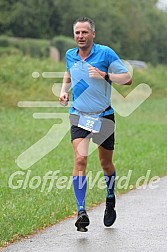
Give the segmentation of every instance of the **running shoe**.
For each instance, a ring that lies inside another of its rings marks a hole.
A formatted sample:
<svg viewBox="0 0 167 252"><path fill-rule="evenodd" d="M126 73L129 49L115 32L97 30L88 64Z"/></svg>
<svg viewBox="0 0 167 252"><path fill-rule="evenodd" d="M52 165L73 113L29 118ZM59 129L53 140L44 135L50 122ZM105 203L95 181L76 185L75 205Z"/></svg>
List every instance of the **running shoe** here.
<svg viewBox="0 0 167 252"><path fill-rule="evenodd" d="M115 195L114 198L108 199L107 197L106 202L106 208L104 214L104 224L107 228L108 227L112 226L116 219L116 212L114 208L115 208Z"/></svg>
<svg viewBox="0 0 167 252"><path fill-rule="evenodd" d="M78 215L77 220L75 224L76 228L77 226L77 231L83 232L87 232L89 230L85 227L88 226L90 223L89 218L85 210L82 210L78 212Z"/></svg>

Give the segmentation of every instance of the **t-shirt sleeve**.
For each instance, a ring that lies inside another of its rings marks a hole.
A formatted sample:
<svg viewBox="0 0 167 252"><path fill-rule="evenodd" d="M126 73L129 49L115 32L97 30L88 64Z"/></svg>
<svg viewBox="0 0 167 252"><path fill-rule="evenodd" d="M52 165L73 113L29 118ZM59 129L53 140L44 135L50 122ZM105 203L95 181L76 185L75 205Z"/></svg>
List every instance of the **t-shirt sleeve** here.
<svg viewBox="0 0 167 252"><path fill-rule="evenodd" d="M124 73L128 72L128 70L124 63L123 62L116 53L115 51L110 48L109 47L107 51L108 65L109 65L108 72L111 73L119 74L120 73Z"/></svg>

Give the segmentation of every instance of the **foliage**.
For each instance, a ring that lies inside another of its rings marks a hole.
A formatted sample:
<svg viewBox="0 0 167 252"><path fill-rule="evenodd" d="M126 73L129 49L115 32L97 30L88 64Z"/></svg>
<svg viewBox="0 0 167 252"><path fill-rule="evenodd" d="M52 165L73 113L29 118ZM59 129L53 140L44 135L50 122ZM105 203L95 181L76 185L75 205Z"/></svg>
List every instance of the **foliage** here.
<svg viewBox="0 0 167 252"><path fill-rule="evenodd" d="M75 42L72 38L64 36L61 35L61 36L54 37L51 42L51 45L55 47L59 50L60 54L60 59L63 60L65 55L65 52L69 49L75 47L76 47L76 43Z"/></svg>
<svg viewBox="0 0 167 252"><path fill-rule="evenodd" d="M0 36L0 47L6 47L10 46L10 42L8 36L2 36L4 35Z"/></svg>
<svg viewBox="0 0 167 252"><path fill-rule="evenodd" d="M26 1L28 0L1 0L0 5L1 12L0 25L0 33L4 33L10 35L18 37L43 38L47 38L53 33L58 31L57 26L58 28L59 22L59 14L53 0L47 0L49 1L41 0L35 0L37 1L32 0Z"/></svg>
<svg viewBox="0 0 167 252"><path fill-rule="evenodd" d="M20 52L21 51L17 49L17 48L9 46L10 47L0 47L0 56L3 57L7 55L9 56L10 55L18 55Z"/></svg>
<svg viewBox="0 0 167 252"><path fill-rule="evenodd" d="M13 48L17 48L19 50L24 54L22 55L27 55L27 54L33 57L40 57L40 58L44 57L48 57L50 52L50 43L48 40L36 39L29 39L17 38L13 38L5 36L1 36L0 39L0 50L1 54L4 52L8 52L8 54L13 54Z"/></svg>
<svg viewBox="0 0 167 252"><path fill-rule="evenodd" d="M30 56L26 55L23 56L20 52L9 56L4 54L3 57L0 57L0 66L1 64L0 73L0 83L1 89L0 96L1 106L8 107L15 107L19 100L54 100L57 98L53 95L52 91L52 87L55 80L53 79L42 78L42 72L61 72L65 71L65 64L66 63L62 62L58 64L51 59L47 59L31 58ZM33 78L32 75L33 72L39 72L39 78Z"/></svg>
<svg viewBox="0 0 167 252"><path fill-rule="evenodd" d="M58 0L35 0L1 0L0 5L0 33L16 37L51 39L56 36L63 35L72 37L72 24L75 19L80 16L88 16L95 20L97 30L96 35L96 42L111 46L123 58L143 60L156 64L159 63L167 63L165 52L167 51L167 12L159 10L156 6L157 0L139 0L141 1L135 0L106 0L102 1L96 0L86 1L82 0L78 1Z"/></svg>

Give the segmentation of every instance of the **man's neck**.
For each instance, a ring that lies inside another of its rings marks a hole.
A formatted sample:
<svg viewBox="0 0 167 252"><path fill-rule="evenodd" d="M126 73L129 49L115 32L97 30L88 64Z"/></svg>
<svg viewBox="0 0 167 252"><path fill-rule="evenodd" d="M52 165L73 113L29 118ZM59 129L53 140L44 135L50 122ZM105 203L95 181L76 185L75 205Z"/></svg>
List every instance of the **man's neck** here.
<svg viewBox="0 0 167 252"><path fill-rule="evenodd" d="M92 44L91 47L90 47L86 49L79 48L78 55L80 56L82 60L86 59L89 55L92 48Z"/></svg>

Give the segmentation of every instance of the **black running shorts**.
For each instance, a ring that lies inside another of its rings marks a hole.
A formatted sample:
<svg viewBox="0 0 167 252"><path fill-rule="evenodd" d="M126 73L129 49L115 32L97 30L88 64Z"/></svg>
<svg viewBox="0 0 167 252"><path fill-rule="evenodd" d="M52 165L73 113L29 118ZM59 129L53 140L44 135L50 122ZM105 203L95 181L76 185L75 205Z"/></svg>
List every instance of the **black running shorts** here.
<svg viewBox="0 0 167 252"><path fill-rule="evenodd" d="M114 141L115 143L114 134L114 127L115 125L114 114L112 114L102 117L102 123L101 128L99 133L93 133L77 126L78 124L79 116L77 115L72 114L70 115L71 131L71 141L78 138L92 138L92 141L102 147L108 150L114 150Z"/></svg>

